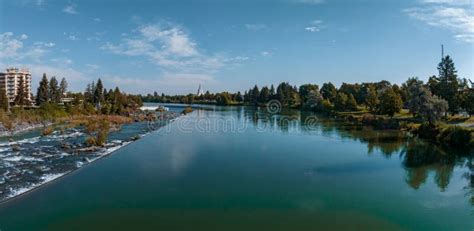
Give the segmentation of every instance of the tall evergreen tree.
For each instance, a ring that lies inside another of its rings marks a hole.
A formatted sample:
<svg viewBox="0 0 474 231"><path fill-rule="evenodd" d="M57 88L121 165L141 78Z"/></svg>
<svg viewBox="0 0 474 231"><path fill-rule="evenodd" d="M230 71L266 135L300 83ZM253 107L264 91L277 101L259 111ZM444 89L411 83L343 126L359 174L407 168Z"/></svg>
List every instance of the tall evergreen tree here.
<svg viewBox="0 0 474 231"><path fill-rule="evenodd" d="M250 103L254 105L257 105L258 103L258 99L260 95L260 93L259 89L257 85L256 84L252 90L250 90Z"/></svg>
<svg viewBox="0 0 474 231"><path fill-rule="evenodd" d="M276 93L275 90L273 83L270 88L270 99L274 99Z"/></svg>
<svg viewBox="0 0 474 231"><path fill-rule="evenodd" d="M259 103L263 103L263 104L268 102L270 98L270 92L269 88L265 86L265 87L262 88L259 95L258 99Z"/></svg>
<svg viewBox="0 0 474 231"><path fill-rule="evenodd" d="M461 105L460 104L458 96L459 92L460 82L457 76L457 71L455 68L454 63L450 56L444 56L438 66L438 70L439 72L438 77L431 77L429 83L432 93L439 96L447 101L449 105L449 112L453 114L457 113Z"/></svg>
<svg viewBox="0 0 474 231"><path fill-rule="evenodd" d="M100 107L104 100L104 93L103 95L104 88L101 79L99 78L96 85L93 100L94 104L96 104L96 106Z"/></svg>
<svg viewBox="0 0 474 231"><path fill-rule="evenodd" d="M56 78L56 77L53 76L50 80L49 83L49 94L48 92L49 97L49 101L55 103L59 103L61 98L60 96L60 92L58 82Z"/></svg>
<svg viewBox="0 0 474 231"><path fill-rule="evenodd" d="M41 105L44 103L48 102L49 98L48 96L49 94L49 85L47 77L45 73L44 72L42 79L39 84L39 86L37 90L36 99L36 103L37 105Z"/></svg>
<svg viewBox="0 0 474 231"><path fill-rule="evenodd" d="M62 78L62 79L59 86L61 97L63 97L67 92L68 84L65 78Z"/></svg>

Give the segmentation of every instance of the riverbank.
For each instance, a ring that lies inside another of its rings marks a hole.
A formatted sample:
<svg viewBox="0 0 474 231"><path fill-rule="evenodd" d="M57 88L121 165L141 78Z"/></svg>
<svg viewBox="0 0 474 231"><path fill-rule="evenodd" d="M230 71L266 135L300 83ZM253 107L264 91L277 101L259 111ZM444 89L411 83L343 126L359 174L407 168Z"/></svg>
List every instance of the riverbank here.
<svg viewBox="0 0 474 231"><path fill-rule="evenodd" d="M129 123L125 123L118 129L111 130L105 143L100 146L90 146L85 143L89 136L86 126L64 126L56 128L50 135L41 135L41 129L31 130L27 132L11 137L8 141L0 142L0 202L4 202L35 189L43 185L60 178L72 172L111 154L116 151L161 128L172 122L176 119L178 114L174 112L168 112L164 113L156 113L156 120L152 121L131 119Z"/></svg>

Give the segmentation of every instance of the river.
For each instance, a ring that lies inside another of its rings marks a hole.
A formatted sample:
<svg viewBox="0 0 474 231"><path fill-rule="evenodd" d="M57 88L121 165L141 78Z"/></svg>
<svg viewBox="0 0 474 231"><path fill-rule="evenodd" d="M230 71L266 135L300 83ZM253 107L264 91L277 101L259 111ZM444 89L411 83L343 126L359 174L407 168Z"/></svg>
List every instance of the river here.
<svg viewBox="0 0 474 231"><path fill-rule="evenodd" d="M317 115L291 111L277 112L245 107L223 107L205 106L118 150L106 158L102 158L44 186L0 204L0 230L261 230L472 230L474 226L474 171L472 153L453 153L404 135L397 131L375 131L369 128L350 125Z"/></svg>

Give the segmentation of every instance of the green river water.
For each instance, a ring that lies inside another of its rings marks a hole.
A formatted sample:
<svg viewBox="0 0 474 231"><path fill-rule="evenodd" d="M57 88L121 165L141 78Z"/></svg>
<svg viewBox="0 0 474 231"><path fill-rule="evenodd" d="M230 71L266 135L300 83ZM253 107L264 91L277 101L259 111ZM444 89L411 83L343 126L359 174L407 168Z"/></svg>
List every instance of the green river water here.
<svg viewBox="0 0 474 231"><path fill-rule="evenodd" d="M320 116L308 115L295 111L272 114L263 109L239 107L209 107L181 117L172 123L119 150L112 154L31 192L0 204L0 231L28 230L246 230L474 230L473 170L472 154L462 153L455 157L437 147L412 139L394 131L375 131L367 128L350 126Z"/></svg>

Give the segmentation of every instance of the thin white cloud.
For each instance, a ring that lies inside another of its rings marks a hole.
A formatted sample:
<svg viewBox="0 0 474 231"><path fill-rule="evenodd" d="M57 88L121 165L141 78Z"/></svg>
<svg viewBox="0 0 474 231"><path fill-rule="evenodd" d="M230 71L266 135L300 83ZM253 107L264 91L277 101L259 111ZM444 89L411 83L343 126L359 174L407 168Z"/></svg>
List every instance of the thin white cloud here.
<svg viewBox="0 0 474 231"><path fill-rule="evenodd" d="M472 0L423 0L420 2L428 4L440 4L457 5L469 5L473 4Z"/></svg>
<svg viewBox="0 0 474 231"><path fill-rule="evenodd" d="M90 69L95 70L100 68L100 66L95 64L85 64L86 67Z"/></svg>
<svg viewBox="0 0 474 231"><path fill-rule="evenodd" d="M326 27L323 22L322 20L315 20L310 22L310 26L305 27L305 30L311 32L319 32L324 29L326 28Z"/></svg>
<svg viewBox="0 0 474 231"><path fill-rule="evenodd" d="M63 34L66 38L68 40L72 41L76 41L80 40L79 35L79 33L70 32L70 33L67 32L63 32Z"/></svg>
<svg viewBox="0 0 474 231"><path fill-rule="evenodd" d="M101 18L94 18L93 21L96 22L101 22Z"/></svg>
<svg viewBox="0 0 474 231"><path fill-rule="evenodd" d="M20 38L15 38L13 33L11 32L7 32L0 34L0 58L16 57L19 56L18 50L19 51L22 47L23 49L23 43Z"/></svg>
<svg viewBox="0 0 474 231"><path fill-rule="evenodd" d="M197 44L186 31L183 27L169 22L164 23L150 24L138 27L134 32L134 35L122 38L120 43L115 44L110 42L105 43L101 48L115 54L146 57L153 63L169 71L170 70L181 72L187 72L212 73L223 67L226 57L218 54L209 55L199 49Z"/></svg>
<svg viewBox="0 0 474 231"><path fill-rule="evenodd" d="M268 27L264 24L246 24L244 25L247 30L253 31L257 31L266 29Z"/></svg>
<svg viewBox="0 0 474 231"><path fill-rule="evenodd" d="M266 56L270 56L273 54L269 51L264 51L260 52L261 56L268 57Z"/></svg>
<svg viewBox="0 0 474 231"><path fill-rule="evenodd" d="M27 36L23 34L19 36L15 36L12 32L6 32L0 35L0 58L9 61L27 59L37 61L44 55L49 52L51 48L55 46L55 44L51 42L35 42L30 45L25 46L23 42L27 39Z"/></svg>
<svg viewBox="0 0 474 231"><path fill-rule="evenodd" d="M55 66L59 65L60 66L67 66L73 63L73 61L71 59L67 58L54 58L49 60L57 65Z"/></svg>
<svg viewBox="0 0 474 231"><path fill-rule="evenodd" d="M290 2L302 4L317 5L322 4L326 1L324 0L293 0Z"/></svg>
<svg viewBox="0 0 474 231"><path fill-rule="evenodd" d="M437 27L451 31L454 34L453 37L458 40L469 43L474 43L474 16L471 10L469 10L469 6L465 7L459 6L452 6L453 2L461 2L459 1L446 1L438 0L440 1L431 0L431 2L427 2L423 7L418 7L406 9L402 11L410 17L423 22L433 27Z"/></svg>
<svg viewBox="0 0 474 231"><path fill-rule="evenodd" d="M71 3L67 5L63 8L62 12L63 11L64 13L71 14L78 14L77 7L77 5L73 3Z"/></svg>

